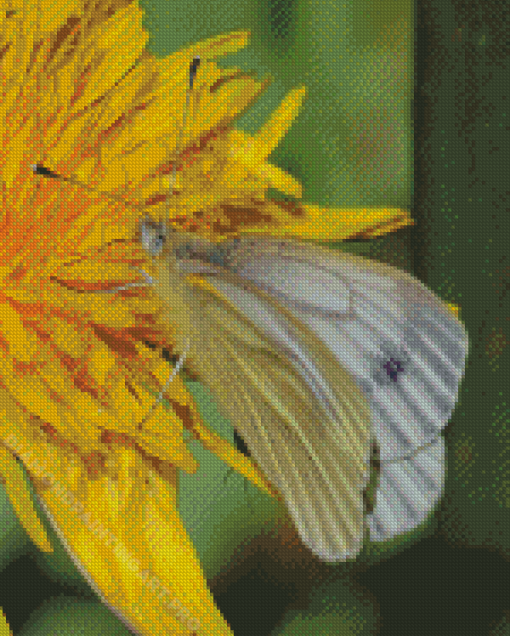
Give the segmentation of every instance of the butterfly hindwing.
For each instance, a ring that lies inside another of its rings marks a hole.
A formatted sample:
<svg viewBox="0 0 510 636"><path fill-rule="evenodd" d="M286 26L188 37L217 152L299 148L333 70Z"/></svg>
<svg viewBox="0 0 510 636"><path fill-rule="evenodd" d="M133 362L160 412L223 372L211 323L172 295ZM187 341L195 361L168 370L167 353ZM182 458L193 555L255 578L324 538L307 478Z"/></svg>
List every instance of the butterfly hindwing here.
<svg viewBox="0 0 510 636"><path fill-rule="evenodd" d="M410 458L390 461L381 461L375 508L367 517L366 521L372 540L381 541L412 530L422 523L440 498L444 482L445 468L445 441L440 434L433 441L417 451Z"/></svg>

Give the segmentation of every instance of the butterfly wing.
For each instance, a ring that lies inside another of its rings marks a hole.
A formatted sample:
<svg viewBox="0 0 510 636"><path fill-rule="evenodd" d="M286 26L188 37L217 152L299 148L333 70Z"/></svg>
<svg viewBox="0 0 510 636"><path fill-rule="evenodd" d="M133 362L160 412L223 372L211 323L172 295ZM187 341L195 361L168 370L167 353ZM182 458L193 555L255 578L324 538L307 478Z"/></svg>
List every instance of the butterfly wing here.
<svg viewBox="0 0 510 636"><path fill-rule="evenodd" d="M207 278L207 283L193 275L182 282L169 275L163 262L156 290L169 306L169 320L174 324L178 314L173 310L180 304L188 309L182 327L191 342L190 355L201 379L213 393L219 408L231 421L246 441L253 457L284 498L301 538L312 551L325 561L338 561L357 554L361 547L363 536L363 494L369 475L370 428L367 402L359 388L317 337L266 294L232 272L217 272Z"/></svg>

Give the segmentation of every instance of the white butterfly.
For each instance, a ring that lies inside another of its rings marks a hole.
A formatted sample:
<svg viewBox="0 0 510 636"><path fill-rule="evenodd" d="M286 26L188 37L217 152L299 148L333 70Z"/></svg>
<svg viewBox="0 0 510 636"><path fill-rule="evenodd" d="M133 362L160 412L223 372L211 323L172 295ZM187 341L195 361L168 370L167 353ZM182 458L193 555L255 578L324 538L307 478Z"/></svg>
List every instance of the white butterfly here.
<svg viewBox="0 0 510 636"><path fill-rule="evenodd" d="M175 328L177 351L187 349L202 382L212 391L221 412L230 420L246 442L254 459L281 493L303 542L322 560L333 562L355 556L362 547L365 524L372 540L383 540L410 530L423 522L440 497L445 473L445 445L440 433L454 409L468 349L467 332L448 307L417 279L401 270L372 260L297 241L262 238L235 239L216 244L189 235L168 231L164 224L145 220L141 226L141 243L155 260L157 275L147 280L168 307L168 319ZM379 449L380 471L375 506L371 514L364 514L363 493L368 483L371 442Z"/></svg>

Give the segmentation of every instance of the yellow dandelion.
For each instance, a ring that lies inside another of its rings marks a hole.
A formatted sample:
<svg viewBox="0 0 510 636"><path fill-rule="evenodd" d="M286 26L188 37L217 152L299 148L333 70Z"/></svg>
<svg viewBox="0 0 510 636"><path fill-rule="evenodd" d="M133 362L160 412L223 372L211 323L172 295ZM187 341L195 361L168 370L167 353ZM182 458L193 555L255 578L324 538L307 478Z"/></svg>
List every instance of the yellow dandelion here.
<svg viewBox="0 0 510 636"><path fill-rule="evenodd" d="M0 61L2 140L0 163L2 205L0 319L1 377L1 465L8 493L24 526L43 551L52 549L29 499L18 458L27 468L43 504L74 559L102 598L141 633L231 633L209 592L192 545L184 529L176 508L177 470L196 471L196 463L182 435L187 429L267 492L268 486L253 464L204 427L179 377L172 386L171 411L160 406L142 432L137 426L154 401L147 389L159 390L167 371L160 357L141 344L143 340L170 346L157 321L159 306L143 289L113 295L97 293L139 278L136 268L147 260L133 238L137 208L98 194L93 190L126 191L121 164L136 188L146 181L147 197L160 179L176 127L176 106L169 97L178 95L189 58L181 53L161 64L143 51L147 36L141 27L142 14L136 3L116 3L115 13L109 2L91 4L73 1L56 4L45 1L30 3L2 3L2 57ZM229 112L233 100L241 107L262 85L249 78L239 78L240 89L230 90L232 79L210 62L211 81L219 84L210 101L204 98L206 112ZM198 44L194 50L206 61L245 44L246 33L237 33ZM86 183L87 187L36 175L37 164ZM224 121L202 121L202 127L224 125ZM123 57L116 53L122 42Z"/></svg>

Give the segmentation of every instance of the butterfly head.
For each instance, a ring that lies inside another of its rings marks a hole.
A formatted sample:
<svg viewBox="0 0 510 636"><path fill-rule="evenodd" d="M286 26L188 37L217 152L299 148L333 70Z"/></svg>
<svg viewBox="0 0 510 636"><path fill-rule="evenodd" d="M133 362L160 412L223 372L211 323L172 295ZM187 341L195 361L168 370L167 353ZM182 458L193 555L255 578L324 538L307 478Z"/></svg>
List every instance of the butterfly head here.
<svg viewBox="0 0 510 636"><path fill-rule="evenodd" d="M162 253L166 243L167 243L168 229L165 223L161 222L156 222L145 217L140 223L140 239L143 249L153 258L158 258Z"/></svg>

